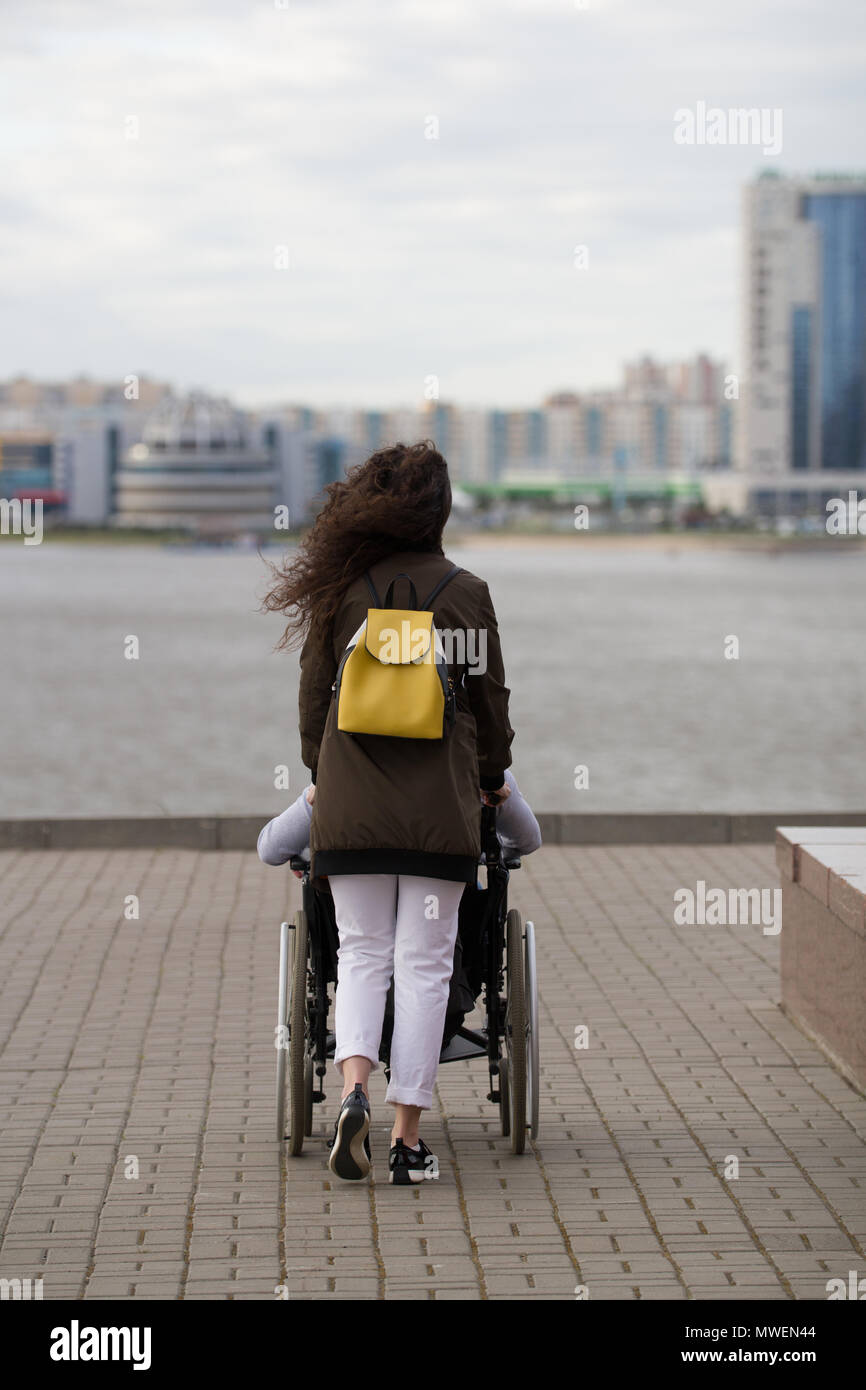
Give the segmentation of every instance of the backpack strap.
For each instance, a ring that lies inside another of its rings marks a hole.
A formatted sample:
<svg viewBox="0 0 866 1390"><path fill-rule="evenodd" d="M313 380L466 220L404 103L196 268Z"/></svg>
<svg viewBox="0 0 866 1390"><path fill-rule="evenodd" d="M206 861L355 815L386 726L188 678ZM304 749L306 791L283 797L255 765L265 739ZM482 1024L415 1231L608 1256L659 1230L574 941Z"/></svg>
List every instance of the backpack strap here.
<svg viewBox="0 0 866 1390"><path fill-rule="evenodd" d="M428 610L432 602L446 585L458 574L464 572L461 567L454 566L434 587L421 606L423 610Z"/></svg>
<svg viewBox="0 0 866 1390"><path fill-rule="evenodd" d="M404 577L409 578L404 572L393 579L387 591L384 605L378 594L368 571L365 571L363 576L370 591L375 607L379 608L391 606L391 594L396 578ZM421 606L421 610L428 610L431 603L448 583L458 574L464 572L461 567L454 566L434 587ZM414 586L411 580L409 580L412 591L414 607L418 607Z"/></svg>

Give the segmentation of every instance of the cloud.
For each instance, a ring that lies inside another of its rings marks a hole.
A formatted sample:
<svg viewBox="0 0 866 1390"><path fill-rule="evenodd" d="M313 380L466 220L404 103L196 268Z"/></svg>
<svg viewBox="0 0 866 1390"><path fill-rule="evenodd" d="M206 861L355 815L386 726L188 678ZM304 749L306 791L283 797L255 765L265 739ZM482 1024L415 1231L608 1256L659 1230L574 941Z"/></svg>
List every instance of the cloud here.
<svg viewBox="0 0 866 1390"><path fill-rule="evenodd" d="M378 0L287 0L286 6L239 0L113 0L49 0L38 7L11 0L3 15L9 38L3 57L5 207L0 213L7 288L1 372L117 374L128 362L180 381L209 381L215 389L377 405L419 398L424 374L436 370L452 398L532 401L553 387L613 381L623 357L645 350L684 355L698 346L729 356L736 341L739 185L767 163L757 148L679 148L672 139L674 110L696 103L782 106L786 144L776 164L797 170L857 163L865 95L855 81L864 45L853 0L818 15L812 5L733 2L710 11L681 1L606 0L580 8L563 0ZM589 271L574 272L573 247L589 246ZM289 246L290 269L274 268L276 246ZM426 139L431 115L439 121L438 139Z"/></svg>

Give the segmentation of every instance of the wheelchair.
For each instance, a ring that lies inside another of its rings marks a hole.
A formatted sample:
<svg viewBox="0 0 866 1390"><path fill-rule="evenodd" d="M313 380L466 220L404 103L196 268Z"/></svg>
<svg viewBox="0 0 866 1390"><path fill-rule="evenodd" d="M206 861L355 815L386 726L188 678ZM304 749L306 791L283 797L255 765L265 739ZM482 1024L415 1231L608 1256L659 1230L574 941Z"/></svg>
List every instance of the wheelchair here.
<svg viewBox="0 0 866 1390"><path fill-rule="evenodd" d="M440 1064L486 1057L491 1081L487 1099L498 1107L501 1131L514 1154L524 1153L527 1135L537 1137L539 1113L539 1028L535 928L506 902L509 873L520 867L520 858L503 858L495 827L495 808L484 806L481 813L481 858L487 887L467 885L461 900L455 958ZM331 985L336 989L338 934L330 888L312 886L307 860L293 856L289 867L302 873L302 906L291 922L281 923L276 1048L276 1129L278 1141L288 1140L289 1155L301 1155L304 1139L312 1135L314 1107L326 1100L323 1086L328 1060L335 1056L335 1039L328 1027ZM386 1008L380 1059L388 1078L393 980ZM482 1028L469 1028L462 1020L480 1003L485 1019Z"/></svg>

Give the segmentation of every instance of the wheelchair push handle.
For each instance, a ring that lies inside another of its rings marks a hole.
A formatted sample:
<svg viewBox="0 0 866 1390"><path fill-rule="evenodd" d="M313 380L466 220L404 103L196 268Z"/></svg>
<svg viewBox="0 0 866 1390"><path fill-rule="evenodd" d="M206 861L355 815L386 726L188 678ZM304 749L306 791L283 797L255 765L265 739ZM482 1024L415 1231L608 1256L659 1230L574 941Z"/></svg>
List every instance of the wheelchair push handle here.
<svg viewBox="0 0 866 1390"><path fill-rule="evenodd" d="M500 845L496 830L496 808L485 804L481 809L481 849L484 854L486 863L491 864L499 861L500 855Z"/></svg>
<svg viewBox="0 0 866 1390"><path fill-rule="evenodd" d="M487 865L502 863L507 870L517 869L521 867L521 858L513 852L504 857L502 851L502 847L496 829L496 807L484 804L481 810L481 849Z"/></svg>

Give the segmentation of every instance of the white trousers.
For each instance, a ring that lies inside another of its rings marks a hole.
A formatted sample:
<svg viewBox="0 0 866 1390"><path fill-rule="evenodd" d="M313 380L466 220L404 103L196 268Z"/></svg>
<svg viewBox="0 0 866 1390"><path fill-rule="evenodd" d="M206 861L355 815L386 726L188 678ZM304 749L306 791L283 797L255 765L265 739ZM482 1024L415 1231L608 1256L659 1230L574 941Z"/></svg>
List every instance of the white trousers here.
<svg viewBox="0 0 866 1390"><path fill-rule="evenodd" d="M465 886L462 882L405 875L368 874L340 875L328 876L339 934L338 981L335 997L335 1066L342 1076L342 1059L353 1056L366 1056L377 1070L387 991L393 973L395 1014L390 1056L391 1077L386 1101L431 1109L448 999L458 921L458 908Z"/></svg>

